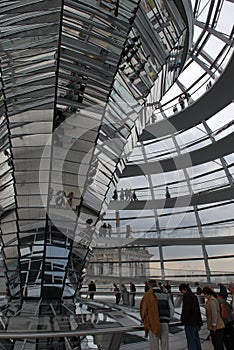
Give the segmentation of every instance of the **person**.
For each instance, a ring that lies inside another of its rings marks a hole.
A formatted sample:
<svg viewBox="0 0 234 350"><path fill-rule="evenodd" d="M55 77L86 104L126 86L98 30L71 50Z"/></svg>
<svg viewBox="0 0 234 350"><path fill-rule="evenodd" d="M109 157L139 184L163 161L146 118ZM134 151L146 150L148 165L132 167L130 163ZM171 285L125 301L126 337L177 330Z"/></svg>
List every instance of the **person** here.
<svg viewBox="0 0 234 350"><path fill-rule="evenodd" d="M138 200L135 190L133 190L132 195L132 200L134 201Z"/></svg>
<svg viewBox="0 0 234 350"><path fill-rule="evenodd" d="M74 199L74 194L75 193L71 192L67 195L67 203L68 207L72 207L73 197Z"/></svg>
<svg viewBox="0 0 234 350"><path fill-rule="evenodd" d="M129 238L131 235L132 230L130 225L126 225L126 238Z"/></svg>
<svg viewBox="0 0 234 350"><path fill-rule="evenodd" d="M124 192L125 192L125 200L129 200L129 190L127 187Z"/></svg>
<svg viewBox="0 0 234 350"><path fill-rule="evenodd" d="M177 106L175 104L173 107L173 111L174 113L178 112Z"/></svg>
<svg viewBox="0 0 234 350"><path fill-rule="evenodd" d="M168 186L166 186L166 197L167 199L171 197L170 193L169 192Z"/></svg>
<svg viewBox="0 0 234 350"><path fill-rule="evenodd" d="M190 94L187 92L186 91L184 97L187 102L188 106L192 104L193 102L193 101Z"/></svg>
<svg viewBox="0 0 234 350"><path fill-rule="evenodd" d="M102 227L103 238L104 237L106 237L107 231L107 226L105 222Z"/></svg>
<svg viewBox="0 0 234 350"><path fill-rule="evenodd" d="M136 288L135 284L132 282L130 282L130 304L133 308L135 306L135 302Z"/></svg>
<svg viewBox="0 0 234 350"><path fill-rule="evenodd" d="M140 305L140 314L142 321L144 325L145 335L147 336L149 335L150 350L153 350L158 349L158 345L160 333L160 323L158 305L158 300L156 296L153 292L153 284L150 279L148 283L150 289L146 292L141 300Z"/></svg>
<svg viewBox="0 0 234 350"><path fill-rule="evenodd" d="M199 284L199 282L195 282L196 289L196 293L197 295L201 295L202 293L202 289Z"/></svg>
<svg viewBox="0 0 234 350"><path fill-rule="evenodd" d="M234 314L233 316L231 305L224 299L220 293L218 293L218 301L220 306L220 310L221 316L224 322L225 327L224 330L223 340L226 350L233 350L234 348Z"/></svg>
<svg viewBox="0 0 234 350"><path fill-rule="evenodd" d="M115 188L112 198L114 200L118 200L118 194L116 189Z"/></svg>
<svg viewBox="0 0 234 350"><path fill-rule="evenodd" d="M228 283L227 287L229 292L231 293L231 303L230 303L232 310L233 315L234 313L234 283Z"/></svg>
<svg viewBox="0 0 234 350"><path fill-rule="evenodd" d="M168 291L166 292L171 293L171 284L170 286L169 281L166 281L165 286L164 284L164 288Z"/></svg>
<svg viewBox="0 0 234 350"><path fill-rule="evenodd" d="M121 286L121 290L123 305L129 305L129 292L128 292L126 287L125 284L122 284Z"/></svg>
<svg viewBox="0 0 234 350"><path fill-rule="evenodd" d="M119 288L117 284L115 283L113 284L114 288L114 289L116 301L116 302L114 303L119 304L121 297L120 289Z"/></svg>
<svg viewBox="0 0 234 350"><path fill-rule="evenodd" d="M160 336L158 340L160 339L161 347L164 350L168 350L169 336L169 321L172 320L174 313L174 307L172 303L168 293L163 292L160 288L157 287L157 284L155 280L151 280L151 284L149 284L153 286L153 292L156 296L158 300L158 307L160 323ZM159 348L159 342L158 344L158 350Z"/></svg>
<svg viewBox="0 0 234 350"><path fill-rule="evenodd" d="M167 293L167 290L162 283L163 282L158 282L158 286L162 292Z"/></svg>
<svg viewBox="0 0 234 350"><path fill-rule="evenodd" d="M92 226L93 220L90 218L86 220L86 225L83 229L83 231L82 229L84 235L87 236L88 236L88 238L92 237L92 236L95 231L95 229L93 225Z"/></svg>
<svg viewBox="0 0 234 350"><path fill-rule="evenodd" d="M125 189L121 188L120 195L120 200L124 200L125 192L124 194L124 190Z"/></svg>
<svg viewBox="0 0 234 350"><path fill-rule="evenodd" d="M181 94L181 97L180 95L178 100L182 110L185 108L185 103L184 98Z"/></svg>
<svg viewBox="0 0 234 350"><path fill-rule="evenodd" d="M108 223L107 228L108 234L110 238L112 234L112 227L110 223Z"/></svg>
<svg viewBox="0 0 234 350"><path fill-rule="evenodd" d="M144 283L144 288L145 294L149 289L148 283L146 280Z"/></svg>
<svg viewBox="0 0 234 350"><path fill-rule="evenodd" d="M185 327L185 333L189 350L202 350L201 345L199 334L200 327L202 326L203 322L202 323L201 313L198 301L197 296L192 293L188 285L184 283L179 285L179 289L183 296L183 301L181 317L181 321Z"/></svg>
<svg viewBox="0 0 234 350"><path fill-rule="evenodd" d="M224 283L218 283L218 285L220 289L219 293L220 293L225 300L227 299L228 295L227 288L222 284Z"/></svg>
<svg viewBox="0 0 234 350"><path fill-rule="evenodd" d="M91 281L89 285L88 284L89 297L90 299L94 299L94 294L96 293L94 293L96 290L96 283L95 285L94 281Z"/></svg>
<svg viewBox="0 0 234 350"><path fill-rule="evenodd" d="M204 287L203 289L203 293L206 299L207 299L205 307L206 311L207 321L207 327L210 332L211 339L213 346L214 350L224 350L223 341L223 337L225 325L220 314L220 307L217 299L213 296L213 292L211 288L209 287Z"/></svg>

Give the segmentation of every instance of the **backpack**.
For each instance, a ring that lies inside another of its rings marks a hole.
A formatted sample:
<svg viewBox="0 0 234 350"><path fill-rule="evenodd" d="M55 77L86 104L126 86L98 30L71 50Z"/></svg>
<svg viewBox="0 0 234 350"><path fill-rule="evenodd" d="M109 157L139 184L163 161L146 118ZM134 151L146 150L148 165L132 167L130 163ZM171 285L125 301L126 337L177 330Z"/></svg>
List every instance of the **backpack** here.
<svg viewBox="0 0 234 350"><path fill-rule="evenodd" d="M229 323L229 322L233 322L234 320L234 315L233 315L231 307L229 303L225 301L221 301L220 304L220 314L223 320L225 325Z"/></svg>

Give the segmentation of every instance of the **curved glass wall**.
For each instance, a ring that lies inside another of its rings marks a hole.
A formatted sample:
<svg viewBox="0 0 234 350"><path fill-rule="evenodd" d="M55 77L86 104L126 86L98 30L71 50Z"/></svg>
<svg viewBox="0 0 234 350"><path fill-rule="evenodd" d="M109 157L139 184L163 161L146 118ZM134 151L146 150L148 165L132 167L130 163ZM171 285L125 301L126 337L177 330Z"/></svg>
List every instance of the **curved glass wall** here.
<svg viewBox="0 0 234 350"><path fill-rule="evenodd" d="M105 223L110 223L116 235L120 232L121 246L130 248L134 245L144 247L152 254L151 263L148 274L164 280L187 278L217 281L233 280L233 203L233 144L233 97L231 77L234 71L233 54L233 21L230 14L233 10L233 3L226 1L192 1L194 20L194 31L193 44L189 52L189 56L181 74L171 89L161 98L156 95L149 95L145 107L145 113L150 115L149 122L139 138L140 141L128 158L127 164L117 188L119 200L122 188L124 191L123 200L113 201L105 217ZM138 200L129 199L125 192L126 189L134 190ZM127 225L132 226L130 238L126 239ZM140 281L145 279L139 268L136 276ZM112 241L108 245L115 247L118 243ZM133 267L137 260L136 256L131 263ZM116 214L118 218L118 223L116 228Z"/></svg>

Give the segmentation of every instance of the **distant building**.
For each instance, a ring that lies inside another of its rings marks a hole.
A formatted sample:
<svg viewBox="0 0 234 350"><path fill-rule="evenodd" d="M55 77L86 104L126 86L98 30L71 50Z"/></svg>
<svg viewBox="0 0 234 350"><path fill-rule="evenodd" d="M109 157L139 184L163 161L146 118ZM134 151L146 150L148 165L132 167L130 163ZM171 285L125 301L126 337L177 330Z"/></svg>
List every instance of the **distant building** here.
<svg viewBox="0 0 234 350"><path fill-rule="evenodd" d="M153 255L144 247L138 247L136 248L121 248L121 254L122 276L130 278L133 277L144 277L149 275L150 267L150 259ZM103 277L103 281L106 280L104 276L109 277L119 277L119 253L118 249L105 249L100 248L98 249L94 249L94 252L90 260L87 271L87 276L98 276L99 281L102 275Z"/></svg>

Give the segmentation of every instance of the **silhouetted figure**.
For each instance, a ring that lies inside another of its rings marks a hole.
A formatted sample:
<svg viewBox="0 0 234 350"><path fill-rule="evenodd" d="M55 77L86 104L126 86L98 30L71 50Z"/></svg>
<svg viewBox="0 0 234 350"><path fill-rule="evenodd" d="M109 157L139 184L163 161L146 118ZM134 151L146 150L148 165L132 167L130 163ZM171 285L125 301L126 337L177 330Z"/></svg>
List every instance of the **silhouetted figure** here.
<svg viewBox="0 0 234 350"><path fill-rule="evenodd" d="M178 112L177 106L175 104L173 107L173 111L174 113Z"/></svg>
<svg viewBox="0 0 234 350"><path fill-rule="evenodd" d="M165 283L164 288L168 291L166 292L171 293L171 284L170 286L169 281L166 281L166 285Z"/></svg>
<svg viewBox="0 0 234 350"><path fill-rule="evenodd" d="M130 282L130 304L133 308L135 306L135 302L136 288L135 284L132 282Z"/></svg>
<svg viewBox="0 0 234 350"><path fill-rule="evenodd" d="M166 198L171 198L171 196L169 192L168 185L166 188Z"/></svg>
<svg viewBox="0 0 234 350"><path fill-rule="evenodd" d="M138 200L135 190L133 190L132 197L132 198L134 201Z"/></svg>
<svg viewBox="0 0 234 350"><path fill-rule="evenodd" d="M221 283L218 283L218 285L220 289L219 293L223 298L224 299L226 300L228 296L227 288Z"/></svg>
<svg viewBox="0 0 234 350"><path fill-rule="evenodd" d="M114 287L115 296L116 300L116 304L119 304L121 297L121 295L119 287L118 288L117 284L114 283L113 285Z"/></svg>
<svg viewBox="0 0 234 350"><path fill-rule="evenodd" d="M197 295L201 295L202 293L202 289L199 284L198 282L195 282L196 289L196 293Z"/></svg>
<svg viewBox="0 0 234 350"><path fill-rule="evenodd" d="M94 282L95 281L91 281L89 285L88 286L88 290L90 293L89 292L89 297L90 299L94 299L94 297L95 293L94 293L96 290L96 286Z"/></svg>
<svg viewBox="0 0 234 350"><path fill-rule="evenodd" d="M124 200L124 192L123 188L121 188L120 195L120 200Z"/></svg>
<svg viewBox="0 0 234 350"><path fill-rule="evenodd" d="M184 97L181 95L178 100L178 101L180 105L182 110L185 108L185 104Z"/></svg>
<svg viewBox="0 0 234 350"><path fill-rule="evenodd" d="M145 287L144 285L144 290L146 293L149 289L148 283L146 280L144 283Z"/></svg>
<svg viewBox="0 0 234 350"><path fill-rule="evenodd" d="M67 195L67 205L70 207L72 207L72 205L74 194L75 193L71 192Z"/></svg>
<svg viewBox="0 0 234 350"><path fill-rule="evenodd" d="M103 232L102 230L103 233L103 236L106 237L107 231L107 226L105 222L102 227L103 228Z"/></svg>
<svg viewBox="0 0 234 350"><path fill-rule="evenodd" d="M121 286L121 290L123 305L129 305L129 292L128 292L126 287L123 283Z"/></svg>
<svg viewBox="0 0 234 350"><path fill-rule="evenodd" d="M112 198L114 200L118 200L118 194L116 189L115 188Z"/></svg>
<svg viewBox="0 0 234 350"><path fill-rule="evenodd" d="M110 223L108 223L107 227L107 231L110 238L112 234L112 227Z"/></svg>
<svg viewBox="0 0 234 350"><path fill-rule="evenodd" d="M126 225L126 238L129 238L131 234L132 230L130 225Z"/></svg>

